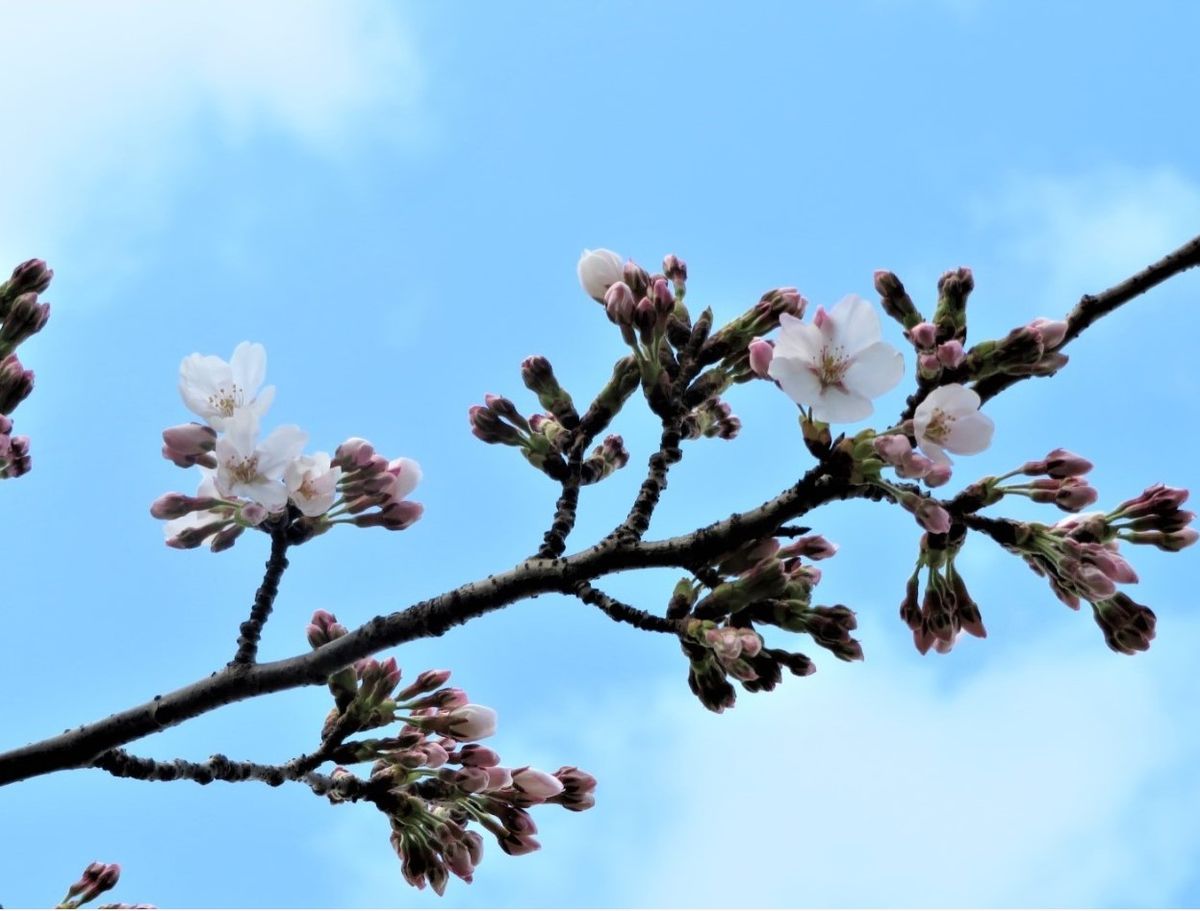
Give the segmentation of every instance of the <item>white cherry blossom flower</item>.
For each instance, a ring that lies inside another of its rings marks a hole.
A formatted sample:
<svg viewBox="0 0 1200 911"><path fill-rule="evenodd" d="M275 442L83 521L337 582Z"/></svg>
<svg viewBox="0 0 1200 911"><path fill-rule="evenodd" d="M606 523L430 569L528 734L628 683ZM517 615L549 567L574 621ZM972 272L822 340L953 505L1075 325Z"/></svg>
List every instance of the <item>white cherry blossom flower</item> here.
<svg viewBox="0 0 1200 911"><path fill-rule="evenodd" d="M265 377L266 365L266 353L262 344L242 342L235 349L229 363L216 356L193 354L183 359L180 366L179 388L186 407L205 420L215 429L223 430L230 419L243 413L249 413L257 419L263 415L273 400L275 391L273 386L258 391Z"/></svg>
<svg viewBox="0 0 1200 911"><path fill-rule="evenodd" d="M948 384L934 389L916 409L913 420L914 433L921 449L934 461L943 464L951 463L946 451L964 455L974 454L983 451L990 443L994 430L994 423L989 417L979 412L981 401L977 393L960 384Z"/></svg>
<svg viewBox="0 0 1200 911"><path fill-rule="evenodd" d="M258 429L256 416L244 414L228 422L225 435L218 439L215 450L217 460L216 485L222 496L239 496L256 502L273 512L281 510L287 503L288 491L281 479L288 465L300 455L309 436L297 426L291 425L276 428L262 443L256 443Z"/></svg>
<svg viewBox="0 0 1200 911"><path fill-rule="evenodd" d="M606 292L611 285L623 279L624 269L620 256L615 252L605 249L590 250L585 249L581 255L577 267L579 282L587 294L598 301L603 302Z"/></svg>
<svg viewBox="0 0 1200 911"><path fill-rule="evenodd" d="M828 313L820 307L810 325L786 313L780 315L781 328L767 373L797 405L811 405L813 419L834 423L852 422L868 417L873 411L871 400L892 389L900 380L903 373L903 358L899 351L882 340L880 321L871 305L855 294L841 299Z"/></svg>
<svg viewBox="0 0 1200 911"><path fill-rule="evenodd" d="M343 470L331 464L330 456L322 451L311 456L301 455L287 465L283 478L290 499L305 516L313 517L323 514L331 508L337 496L337 484Z"/></svg>

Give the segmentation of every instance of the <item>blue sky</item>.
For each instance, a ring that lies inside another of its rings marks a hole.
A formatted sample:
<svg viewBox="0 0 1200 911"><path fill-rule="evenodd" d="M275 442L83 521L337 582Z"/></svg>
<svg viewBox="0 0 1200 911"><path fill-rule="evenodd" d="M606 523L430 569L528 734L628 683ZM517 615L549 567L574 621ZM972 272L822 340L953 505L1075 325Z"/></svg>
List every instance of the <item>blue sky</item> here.
<svg viewBox="0 0 1200 911"><path fill-rule="evenodd" d="M972 338L994 337L1039 315L1055 316L1197 234L1200 224L1193 41L1200 13L1183 3L864 2L840 4L528 3L310 3L57 4L0 9L6 44L0 88L3 265L40 255L55 268L50 326L21 350L38 388L16 417L34 443L34 472L2 487L4 747L47 736L204 676L227 662L259 578L267 542L248 536L227 554L168 551L147 505L195 480L158 457L161 428L188 420L175 386L179 359L194 351L227 356L243 338L264 343L277 396L268 424L300 423L320 449L355 434L422 463L425 518L404 534L341 529L295 552L261 655L279 659L304 649L303 624L320 607L352 625L509 566L537 547L556 492L512 453L470 437L465 412L487 392L520 394L520 359L545 353L578 401L600 387L622 345L597 306L579 292L573 268L582 247L609 247L652 267L669 251L690 263L689 300L728 320L776 285L797 285L815 305L871 291L871 271L890 267L925 304L943 269L973 267ZM1200 904L1200 729L1194 724L1197 554L1132 553L1142 581L1131 594L1158 612L1160 636L1146 655L1113 655L1088 615L1070 613L1014 557L971 541L962 566L991 633L944 656L918 656L895 613L920 530L899 510L857 502L814 515L814 526L839 545L818 594L857 609L867 661L848 667L811 649L819 672L712 717L687 693L685 664L672 640L620 627L575 602L548 596L396 652L407 677L436 666L501 716L493 745L510 765L580 765L601 779L595 810L537 812L543 851L509 859L491 843L472 887L453 882L444 903L455 906L1165 906ZM8 846L0 855L0 901L9 907L52 903L89 860L122 863L115 899L173 906L439 905L402 883L382 816L367 807L330 807L298 786L142 784L81 770L0 790ZM1055 379L1027 382L986 407L998 426L991 450L958 463L957 484L1065 446L1092 458L1104 506L1158 481L1198 488L1195 345L1200 276L1191 273L1116 312L1071 347L1072 364ZM765 383L729 395L745 426L736 442L701 440L687 448L650 535L675 534L763 501L808 468L791 403ZM328 696L315 688L228 708L134 745L142 754L282 761L314 745ZM617 423L633 455L629 468L585 494L575 545L590 543L624 514L655 436L653 421L634 409ZM612 578L606 589L651 611L664 608L673 573ZM900 388L878 404L881 420L900 410Z"/></svg>

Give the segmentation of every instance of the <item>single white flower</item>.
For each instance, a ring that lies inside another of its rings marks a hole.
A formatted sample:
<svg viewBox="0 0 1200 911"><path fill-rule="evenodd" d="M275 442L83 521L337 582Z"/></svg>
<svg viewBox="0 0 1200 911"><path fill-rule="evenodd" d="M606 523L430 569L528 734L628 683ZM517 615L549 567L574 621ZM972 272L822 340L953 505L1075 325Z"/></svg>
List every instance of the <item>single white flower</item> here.
<svg viewBox="0 0 1200 911"><path fill-rule="evenodd" d="M780 331L767 374L799 405L811 405L813 419L833 423L853 422L868 417L873 411L871 400L892 389L902 379L903 358L899 351L881 339L880 320L869 303L856 295L843 297L828 313L820 307L810 325L787 313L780 315Z"/></svg>
<svg viewBox="0 0 1200 911"><path fill-rule="evenodd" d="M288 498L288 491L281 479L288 465L299 456L309 436L294 424L277 428L261 443L257 443L257 417L246 413L227 423L226 434L217 440L215 451L218 464L216 475L217 488L223 496L240 496L258 503L275 513L285 506Z"/></svg>
<svg viewBox="0 0 1200 911"><path fill-rule="evenodd" d="M244 412L250 413L257 419L263 415L273 400L275 390L273 386L258 391L265 377L266 365L265 349L261 344L242 342L235 349L229 363L218 357L193 354L184 358L180 366L179 388L186 407L209 423L214 429L223 430L230 419Z"/></svg>
<svg viewBox="0 0 1200 911"><path fill-rule="evenodd" d="M934 461L945 465L951 462L945 451L966 455L974 454L988 448L994 431L994 423L989 417L979 412L981 401L978 394L960 384L948 384L934 389L916 409L913 420L914 433L921 449Z"/></svg>
<svg viewBox="0 0 1200 911"><path fill-rule="evenodd" d="M580 284L588 295L600 302L604 301L605 293L611 285L623 279L624 269L620 256L612 251L605 249L589 250L585 248L578 262L577 271Z"/></svg>
<svg viewBox="0 0 1200 911"><path fill-rule="evenodd" d="M305 516L314 517L329 511L337 496L337 484L343 470L331 464L330 456L322 451L310 456L301 455L290 462L285 469L283 478L290 499Z"/></svg>

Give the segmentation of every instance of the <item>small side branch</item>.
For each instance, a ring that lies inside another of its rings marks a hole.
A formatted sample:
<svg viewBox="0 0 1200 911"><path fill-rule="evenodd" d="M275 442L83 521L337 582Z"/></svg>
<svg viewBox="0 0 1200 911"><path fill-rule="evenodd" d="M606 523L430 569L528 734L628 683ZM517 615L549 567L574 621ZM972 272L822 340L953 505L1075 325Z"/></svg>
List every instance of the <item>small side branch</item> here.
<svg viewBox="0 0 1200 911"><path fill-rule="evenodd" d="M560 557L565 552L567 539L575 524L581 483L582 448L577 446L572 448L568 464L568 473L562 484L562 491L556 503L555 513L551 526L543 536L543 542L536 554L536 558L549 559Z"/></svg>
<svg viewBox="0 0 1200 911"><path fill-rule="evenodd" d="M255 663L262 630L272 611L281 578L288 565L286 554L288 544L285 527L276 527L271 532L271 549L262 583L257 590L249 619L241 624L237 651L230 665L245 666Z"/></svg>
<svg viewBox="0 0 1200 911"><path fill-rule="evenodd" d="M681 624L677 621L654 615L612 597L585 581L576 584L571 593L585 603L599 607L607 616L616 621L627 623L641 630L677 634L681 631Z"/></svg>
<svg viewBox="0 0 1200 911"><path fill-rule="evenodd" d="M632 543L640 540L648 529L652 515L667 484L667 477L670 467L682 459L680 426L678 420L672 420L664 426L659 449L649 457L648 473L625 520L610 536L624 543Z"/></svg>
<svg viewBox="0 0 1200 911"><path fill-rule="evenodd" d="M1056 350L1060 350L1103 316L1178 274L1200 265L1200 237L1196 237L1143 270L1097 295L1084 295L1067 316L1068 329L1062 341ZM1025 377L1006 375L995 375L983 379L974 385L974 389L985 402Z"/></svg>

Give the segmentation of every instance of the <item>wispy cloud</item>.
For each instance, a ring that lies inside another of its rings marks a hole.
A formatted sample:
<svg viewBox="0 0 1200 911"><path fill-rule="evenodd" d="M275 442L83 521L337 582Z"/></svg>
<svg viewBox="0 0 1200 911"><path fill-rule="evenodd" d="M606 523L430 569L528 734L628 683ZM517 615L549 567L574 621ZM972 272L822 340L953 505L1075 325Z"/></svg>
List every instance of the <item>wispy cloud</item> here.
<svg viewBox="0 0 1200 911"><path fill-rule="evenodd" d="M0 9L0 28L8 38L0 87L0 117L8 125L0 156L6 217L0 228L0 251L6 260L32 253L51 256L67 234L84 229L97 213L138 224L152 221L163 196L200 153L197 134L205 127L228 146L262 135L280 135L322 154L336 154L365 129L376 135L409 122L421 90L422 73L412 42L391 4L370 0L348 4L327 0L243 4L225 0L197 5L138 2L14 4Z"/></svg>
<svg viewBox="0 0 1200 911"><path fill-rule="evenodd" d="M1144 169L1112 167L1069 176L1028 175L1012 177L1003 187L980 196L974 208L982 226L999 230L1001 251L1031 273L1043 276L1047 301L1056 305L1076 299L1083 290L1098 291L1147 265L1200 232L1200 186L1172 167Z"/></svg>
<svg viewBox="0 0 1200 911"><path fill-rule="evenodd" d="M667 795L686 795L639 813L636 821L611 813L609 825L643 841L623 899L644 906L936 906L1174 904L1190 866L1179 862L1200 838L1200 790L1168 775L1200 762L1200 735L1181 721L1198 695L1196 684L1173 690L1165 681L1183 679L1199 624L1176 625L1170 641L1156 643L1157 654L1130 661L1099 647L1074 655L1065 641L1046 640L949 688L931 665L893 647L895 629L871 631L871 660L855 668L824 661L821 674L765 697L747 698L717 724L701 724L684 696L660 700L654 712L655 741L664 747L640 766L655 768Z"/></svg>

